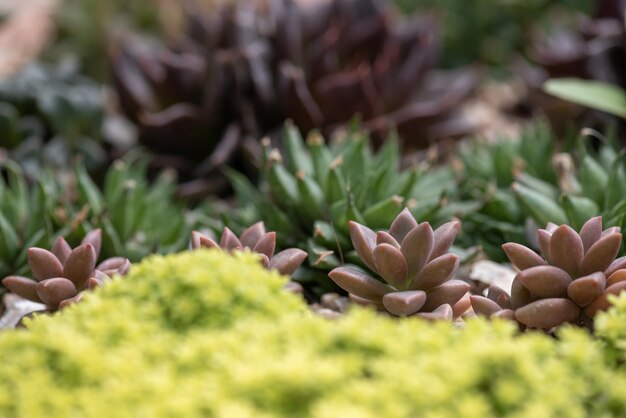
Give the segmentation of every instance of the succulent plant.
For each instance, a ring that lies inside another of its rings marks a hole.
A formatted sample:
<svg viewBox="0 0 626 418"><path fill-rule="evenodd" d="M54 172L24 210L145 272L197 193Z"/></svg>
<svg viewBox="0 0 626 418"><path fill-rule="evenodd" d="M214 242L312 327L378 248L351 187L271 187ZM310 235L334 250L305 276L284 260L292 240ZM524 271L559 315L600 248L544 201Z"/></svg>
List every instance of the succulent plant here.
<svg viewBox="0 0 626 418"><path fill-rule="evenodd" d="M258 139L266 135L277 137L286 118L291 118L305 133L315 128L327 133L350 124L356 116L362 120L362 126L382 141L394 128L414 146L426 147L438 139L467 133L470 123L455 116L453 110L472 90L479 78L476 70L463 70L447 75L430 71L437 52L435 23L425 20L403 21L376 0L332 0L325 2L275 1L227 2L208 15L192 9L187 13L187 29L182 37L167 48L143 47L128 39L118 42L111 53L114 82L124 113L140 126L139 142L156 154L155 165L177 168L186 184L181 191L187 195L219 190L223 185L218 169L228 163L246 168L243 157L258 156Z"/></svg>
<svg viewBox="0 0 626 418"><path fill-rule="evenodd" d="M515 319L529 328L551 329L565 323L571 322L588 327L592 327L592 319L598 312L606 310L610 304L608 299L609 295L616 295L626 289L626 257L617 258L622 238L620 228L612 227L602 230L602 217L593 217L584 224L579 233L567 225L548 224L546 228L538 230L538 239L542 256L524 246L514 243L503 244L503 248L514 266L520 270L513 282L510 301L511 309L515 310Z"/></svg>
<svg viewBox="0 0 626 418"><path fill-rule="evenodd" d="M106 118L103 88L93 81L79 74L76 63L65 61L54 66L42 64L31 64L18 73L0 84L0 151L4 150L13 159L19 161L30 178L39 178L42 174L42 166L52 166L58 168L71 167L78 154L91 172L102 168L109 158L104 139L116 140L114 138L105 138L104 125Z"/></svg>
<svg viewBox="0 0 626 418"><path fill-rule="evenodd" d="M449 201L446 196L454 193L456 185L453 172L449 167L427 168L425 163L402 170L400 150L397 138L391 136L377 153L370 150L367 135L359 131L351 131L342 136L336 135L329 145L319 133L313 132L304 140L295 126L288 124L283 139L285 154L266 146L264 154L264 168L261 173L260 184L258 188L242 175L231 171L229 175L241 206L237 213L224 215L225 223L236 230L241 229L238 225L247 225L262 219L271 230L279 231L277 248L297 247L306 249L309 254L308 263L297 274L296 280L314 287L326 287L313 291L318 294L335 290L327 278L327 272L342 265L344 261L361 264L349 238L348 220L353 220L373 228L386 228L405 205L417 216L439 225L445 218L467 212L475 207Z"/></svg>
<svg viewBox="0 0 626 418"><path fill-rule="evenodd" d="M487 297L480 295L470 295L470 302L473 310L476 315L491 318L498 318L511 320L515 320L515 313L512 308L511 303L511 296L506 291L495 285L489 285L487 293Z"/></svg>
<svg viewBox="0 0 626 418"><path fill-rule="evenodd" d="M279 61L278 84L281 105L286 116L305 132L318 128L329 134L333 129L347 125L356 114L362 122L362 128L370 132L378 140L383 140L394 130L412 146L425 147L442 138L465 135L473 129L472 123L455 113L461 101L471 93L478 80L477 69L461 69L451 73L431 71L439 52L438 26L433 19L415 17L403 18L386 2L374 0L331 0L322 2L307 2L285 1L283 7L277 10L276 42Z"/></svg>
<svg viewBox="0 0 626 418"><path fill-rule="evenodd" d="M368 268L383 279L379 280L358 269L348 266L336 268L328 274L331 279L350 294L350 298L357 303L375 306L397 316L415 315L428 319L451 319L463 313L468 307L463 298L470 288L469 284L459 280L450 280L460 262L458 256L448 252L460 228L460 221L454 219L435 230L426 222L419 224L406 207L394 220L388 232L384 231L375 232L364 225L351 221L350 226L351 238L358 255Z"/></svg>
<svg viewBox="0 0 626 418"><path fill-rule="evenodd" d="M219 243L214 240L210 237L198 231L193 231L191 241L192 249L207 248L218 248L229 252L247 249L252 251L260 255L263 266L271 270L277 270L281 275L291 276L300 266L307 257L307 253L301 249L291 248L275 253L276 243L276 232L266 232L265 226L263 222L258 222L253 225L245 229L242 234L238 238L228 227L224 227Z"/></svg>
<svg viewBox="0 0 626 418"><path fill-rule="evenodd" d="M28 262L34 278L13 275L2 278L2 284L11 292L25 299L45 304L49 311L55 311L80 300L84 291L100 286L116 274L126 275L130 268L130 261L122 257L116 257L107 259L95 266L100 252L102 235L101 230L97 229L86 235L80 246L72 249L65 239L60 237L54 242L51 251L36 247L28 248Z"/></svg>

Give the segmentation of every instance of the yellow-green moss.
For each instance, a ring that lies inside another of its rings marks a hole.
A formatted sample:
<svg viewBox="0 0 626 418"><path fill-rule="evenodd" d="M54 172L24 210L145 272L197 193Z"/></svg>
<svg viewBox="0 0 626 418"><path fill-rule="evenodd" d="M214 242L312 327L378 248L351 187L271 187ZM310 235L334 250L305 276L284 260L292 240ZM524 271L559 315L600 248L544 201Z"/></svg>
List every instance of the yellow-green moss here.
<svg viewBox="0 0 626 418"><path fill-rule="evenodd" d="M30 331L0 333L0 354L4 360L0 370L0 416L5 417L262 417L362 418L427 417L605 417L626 415L626 374L606 356L604 340L596 341L580 330L565 329L558 340L538 334L516 335L512 324L474 320L461 330L448 323L432 324L413 319L393 320L359 308L343 319L331 322L311 315L297 297L282 290L284 279L261 268L252 255L227 256L220 252L203 251L146 260L128 276L90 295L85 301L53 317L39 318L29 323ZM617 340L626 334L624 320L619 331L604 338Z"/></svg>

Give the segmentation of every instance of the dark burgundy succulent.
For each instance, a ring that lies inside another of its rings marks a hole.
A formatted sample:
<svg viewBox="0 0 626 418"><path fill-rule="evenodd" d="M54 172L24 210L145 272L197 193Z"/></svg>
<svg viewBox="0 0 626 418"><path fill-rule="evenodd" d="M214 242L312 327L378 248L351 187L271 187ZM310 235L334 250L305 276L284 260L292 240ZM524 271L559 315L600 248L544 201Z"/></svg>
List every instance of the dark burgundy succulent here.
<svg viewBox="0 0 626 418"><path fill-rule="evenodd" d="M72 249L63 237L59 237L54 243L51 251L36 247L28 248L28 260L34 279L20 276L9 276L2 279L2 284L12 293L31 301L46 304L48 311L55 311L80 300L84 291L97 287L110 280L111 276L115 274L125 275L129 270L131 265L128 259L120 257L113 257L105 260L96 266L101 244L101 230L97 229L86 235L80 246Z"/></svg>
<svg viewBox="0 0 626 418"><path fill-rule="evenodd" d="M478 76L476 69L446 73L432 71L439 51L437 23L431 19L415 17L404 19L386 2L374 0L327 0L316 2L283 2L284 6L278 12L276 42L279 61L278 89L285 116L291 119L304 131L319 128L330 130L346 125L355 115L361 120L363 128L370 131L379 139L383 139L394 127L410 144L423 147L442 138L468 133L471 124L455 116L454 111L476 84Z"/></svg>
<svg viewBox="0 0 626 418"><path fill-rule="evenodd" d="M139 127L139 142L157 155L156 164L177 167L184 180L203 178L187 186L187 192L220 189L214 175L225 163L234 164L247 160L244 156L259 156L258 140L267 134L275 139L285 119L291 119L304 131L320 129L328 133L349 123L357 115L364 127L381 140L394 128L414 146L424 147L439 139L467 133L471 124L455 115L456 106L473 90L478 78L477 70L465 70L449 73L432 71L439 47L436 24L433 20L413 18L405 20L393 11L389 2L382 0L326 0L313 2L301 0L253 0L220 5L213 13L201 13L189 8L185 33L167 48L143 47L130 39L122 39L111 51L113 78L122 109Z"/></svg>

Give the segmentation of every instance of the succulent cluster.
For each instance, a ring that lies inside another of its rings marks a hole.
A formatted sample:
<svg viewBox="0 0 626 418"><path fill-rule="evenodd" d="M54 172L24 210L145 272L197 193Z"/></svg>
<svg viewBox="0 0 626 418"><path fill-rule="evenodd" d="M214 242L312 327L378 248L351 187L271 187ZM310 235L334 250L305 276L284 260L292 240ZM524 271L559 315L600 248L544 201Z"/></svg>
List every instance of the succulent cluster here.
<svg viewBox="0 0 626 418"><path fill-rule="evenodd" d="M258 138L279 132L283 121L290 118L303 130L319 129L327 133L349 124L355 116L362 119L363 127L382 140L395 128L414 146L424 147L441 138L467 134L472 125L454 115L458 104L470 94L479 78L476 70L460 70L450 74L431 72L438 51L436 27L433 21L414 19L405 21L392 12L388 3L372 0L333 0L319 2L277 1L226 2L208 15L193 9L188 9L185 35L168 47L156 50L127 39L118 42L112 52L112 73L122 109L140 127L139 142L156 154L155 165L177 168L185 180L202 177L185 185L182 192L192 194L218 190L225 185L219 176L207 177L227 163L236 164L248 157L258 155Z"/></svg>
<svg viewBox="0 0 626 418"><path fill-rule="evenodd" d="M459 316L466 311L469 305L463 298L471 287L461 280L450 280L459 264L458 256L448 252L460 228L460 222L456 220L450 221L435 230L426 222L419 224L406 208L394 220L388 232L382 231L375 232L366 226L350 221L351 238L358 255L367 267L382 278L382 281L372 277L363 271L349 266L336 268L328 274L331 279L350 294L350 298L357 303L376 306L398 316L416 315L426 319L451 319Z"/></svg>
<svg viewBox="0 0 626 418"><path fill-rule="evenodd" d="M12 77L0 83L0 152L4 150L13 159L19 161L31 179L42 176L43 166L60 168L71 167L78 154L90 171L102 168L109 158L104 142L103 124L105 119L103 88L93 81L79 74L77 64L67 61L54 66L41 64L31 64Z"/></svg>
<svg viewBox="0 0 626 418"><path fill-rule="evenodd" d="M348 221L353 220L373 228L387 228L404 206L408 206L416 217L438 224L448 218L472 209L464 204L456 204L447 200L446 195L455 193L454 172L449 168L428 168L425 163L402 170L399 144L396 137L390 137L378 152L371 152L366 132L351 131L342 136L335 136L329 145L319 133L313 132L303 139L296 127L288 124L283 138L284 153L267 146L264 153L264 164L259 187L254 185L242 175L234 172L229 174L242 209L233 216L225 215L226 224L236 229L262 219L271 230L281 231L278 240L279 248L296 247L306 249L309 254L308 268L298 271L298 280L328 287L326 273L346 261L361 264L349 238Z"/></svg>
<svg viewBox="0 0 626 418"><path fill-rule="evenodd" d="M54 311L81 300L83 292L101 285L110 280L111 276L118 274L124 275L130 270L130 261L122 257L109 258L96 265L100 251L102 239L101 230L97 229L86 235L79 246L72 249L65 239L60 237L55 241L51 251L36 247L28 248L28 263L35 279L14 275L3 278L1 283L11 292L25 299L45 304L49 311Z"/></svg>
<svg viewBox="0 0 626 418"><path fill-rule="evenodd" d="M571 322L591 328L593 316L609 307L608 295L617 295L626 289L626 258L617 258L622 238L620 228L612 227L602 230L602 217L595 217L587 221L578 233L567 225L548 224L546 229L538 229L538 239L543 258L527 247L514 243L506 243L503 247L513 265L520 270L513 282L509 307L515 311L515 319L529 328L539 328L548 330L564 323ZM500 306L505 307L508 302L504 301Z"/></svg>
<svg viewBox="0 0 626 418"><path fill-rule="evenodd" d="M263 222L258 222L253 225L245 229L242 234L238 238L228 227L224 227L219 243L214 240L210 237L197 231L193 231L191 241L192 249L207 248L216 248L224 250L228 252L237 251L248 249L261 256L261 262L263 266L271 270L277 270L281 275L291 276L300 266L307 256L305 251L295 248L291 248L275 253L276 245L276 232L266 232L265 226Z"/></svg>

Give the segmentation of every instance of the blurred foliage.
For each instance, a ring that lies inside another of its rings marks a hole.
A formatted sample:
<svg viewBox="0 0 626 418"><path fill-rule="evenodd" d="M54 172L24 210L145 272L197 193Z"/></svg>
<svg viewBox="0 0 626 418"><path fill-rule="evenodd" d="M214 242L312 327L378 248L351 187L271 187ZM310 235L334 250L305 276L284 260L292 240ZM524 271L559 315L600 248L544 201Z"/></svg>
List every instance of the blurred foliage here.
<svg viewBox="0 0 626 418"><path fill-rule="evenodd" d="M510 59L517 53L524 53L531 28L542 18L546 18L549 11L559 8L569 11L589 11L591 2L583 0L476 0L469 2L465 0L394 0L407 13L417 11L421 12L428 11L440 16L443 22L444 42L442 64L450 68L478 60L486 64L500 67L508 64Z"/></svg>

